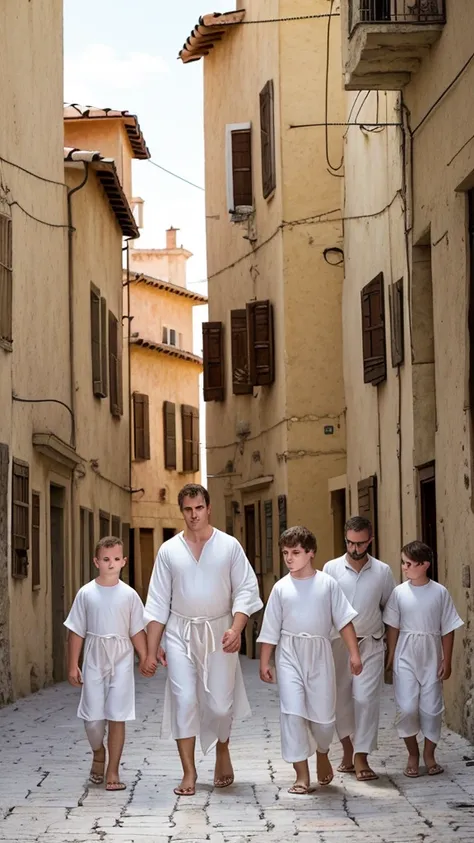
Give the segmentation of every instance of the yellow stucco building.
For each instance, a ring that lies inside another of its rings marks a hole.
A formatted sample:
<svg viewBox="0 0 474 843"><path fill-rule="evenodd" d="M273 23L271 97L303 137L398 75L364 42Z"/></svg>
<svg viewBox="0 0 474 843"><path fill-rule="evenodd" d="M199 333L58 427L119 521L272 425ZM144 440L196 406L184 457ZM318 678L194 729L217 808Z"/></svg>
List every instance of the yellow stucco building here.
<svg viewBox="0 0 474 843"><path fill-rule="evenodd" d="M335 124L342 120L343 102L340 68L340 20L316 17L328 13L327 0L249 0L244 10L222 15L205 15L194 28L179 56L187 64L203 58L206 182L207 253L209 288L209 323L204 325L204 397L206 401L208 472L214 524L240 538L260 579L265 597L281 571L277 537L287 525L304 524L316 532L319 544L318 561L320 565L340 550L345 499L346 441L342 361L341 302L343 273L339 265L342 242L340 161L342 150L342 129L336 125L324 128L325 119ZM300 16L308 19L269 23L263 21Z"/></svg>
<svg viewBox="0 0 474 843"><path fill-rule="evenodd" d="M200 482L199 399L199 376L202 369L202 359L193 353L193 307L206 304L208 299L186 288L186 263L192 253L177 245L177 230L171 227L166 233L166 247L161 249L130 249L128 273L123 273L130 303L131 325L131 373L133 420L132 473L133 498L130 570L133 584L141 596L145 599L156 553L160 545L182 528L182 518L177 501L179 489L187 482Z"/></svg>

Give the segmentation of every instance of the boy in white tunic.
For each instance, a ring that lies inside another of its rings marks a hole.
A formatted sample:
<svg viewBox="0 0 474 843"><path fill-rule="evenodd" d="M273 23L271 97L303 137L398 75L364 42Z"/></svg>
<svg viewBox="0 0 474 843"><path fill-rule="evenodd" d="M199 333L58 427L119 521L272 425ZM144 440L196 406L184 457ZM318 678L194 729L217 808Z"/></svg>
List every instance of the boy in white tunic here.
<svg viewBox="0 0 474 843"><path fill-rule="evenodd" d="M257 579L238 540L210 526L210 501L208 491L199 484L188 484L179 493L178 500L185 522L185 530L162 545L156 559L150 583L145 610L148 639L147 670L154 671L158 658L168 669L162 732L163 736L170 734L176 739L183 769L183 779L174 792L180 796L194 796L197 776L195 762L195 741L199 734L204 754L216 747L214 786L222 788L232 784L234 777L228 746L233 717L242 718L250 713L238 657L242 633L250 615L262 608ZM160 647L161 639L166 626L166 658Z"/></svg>
<svg viewBox="0 0 474 843"><path fill-rule="evenodd" d="M402 566L407 581L395 588L385 608L384 619L387 626L387 666L393 666L394 690L397 713L397 729L399 736L404 739L409 755L404 774L409 777L419 777L419 751L417 736L420 729L425 739L423 756L428 774L432 776L443 772L443 768L435 761L435 750L440 737L443 705L442 682L450 678L455 629L464 625L445 586L428 579L428 572L432 559L432 550L425 544L415 540L402 549Z"/></svg>
<svg viewBox="0 0 474 843"><path fill-rule="evenodd" d="M108 763L106 775L106 790L111 791L123 790L127 786L120 781L119 768L125 737L125 721L135 719L134 666L134 647L137 652L143 671L147 653L142 603L137 593L119 578L125 563L122 541L115 537L105 537L96 546L94 563L99 572L98 576L79 590L64 625L68 628L68 680L74 686L83 686L77 714L85 723L86 733L93 751L93 761L90 773L90 781L95 784L103 783L106 756L104 742L106 720L108 722ZM84 649L82 673L78 665L83 643Z"/></svg>
<svg viewBox="0 0 474 843"><path fill-rule="evenodd" d="M359 644L363 670L359 677L351 675L347 652L342 641L336 635L333 644L337 688L336 729L343 748L343 759L337 771L345 773L355 772L358 780L366 782L379 778L368 764L368 755L377 748L377 740L381 691L383 686L385 649L382 613L395 584L390 567L368 553L373 534L371 521L356 515L345 523L345 540L347 552L344 556L326 563L322 570L336 579L350 603L357 612L354 625Z"/></svg>
<svg viewBox="0 0 474 843"><path fill-rule="evenodd" d="M293 763L297 779L288 792L296 794L308 794L310 783L308 759L317 751L317 777L320 785L329 785L333 778L333 771L327 755L334 732L336 699L335 671L331 647L331 632L334 627L338 630L349 652L351 670L355 674L361 673L362 667L355 632L351 621L356 617L356 613L333 578L312 568L316 549L316 537L306 527L292 527L280 536L280 546L289 574L274 585L266 607L262 628L258 640L261 644L260 675L264 682L273 682L270 658L276 645L276 667L280 698L282 755L285 761Z"/></svg>

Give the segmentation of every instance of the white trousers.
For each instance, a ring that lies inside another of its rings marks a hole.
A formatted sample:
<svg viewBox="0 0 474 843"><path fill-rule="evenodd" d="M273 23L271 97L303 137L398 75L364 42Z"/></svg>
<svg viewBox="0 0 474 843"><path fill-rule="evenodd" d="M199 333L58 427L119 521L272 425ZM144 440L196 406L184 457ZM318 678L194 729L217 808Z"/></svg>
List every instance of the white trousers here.
<svg viewBox="0 0 474 843"><path fill-rule="evenodd" d="M282 757L286 762L293 763L308 759L317 751L327 753L331 744L334 732L334 724L326 724L316 723L299 716L282 712L280 716Z"/></svg>
<svg viewBox="0 0 474 843"><path fill-rule="evenodd" d="M363 668L359 676L352 675L350 668L350 658L347 648L341 639L336 639L333 643L333 652L336 674L337 697L336 702L336 731L340 740L351 736L355 753L369 754L377 749L377 741L380 707L380 698L383 685L384 665L384 640L377 641L370 637L359 641L359 646Z"/></svg>

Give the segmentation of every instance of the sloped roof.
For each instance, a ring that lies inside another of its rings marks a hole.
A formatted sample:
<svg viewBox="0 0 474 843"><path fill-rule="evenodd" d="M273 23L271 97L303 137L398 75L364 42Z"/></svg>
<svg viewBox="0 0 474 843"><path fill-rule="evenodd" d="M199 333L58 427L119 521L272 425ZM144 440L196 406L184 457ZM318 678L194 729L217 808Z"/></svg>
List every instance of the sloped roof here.
<svg viewBox="0 0 474 843"><path fill-rule="evenodd" d="M204 56L208 55L210 51L218 41L222 40L228 30L232 28L233 26L242 22L245 16L245 8L234 12L208 14L201 17L184 44L178 56L183 63L187 63L200 60Z"/></svg>
<svg viewBox="0 0 474 843"><path fill-rule="evenodd" d="M149 159L151 156L146 144L136 115L130 114L127 110L122 111L109 108L99 108L72 103L70 104L64 104L64 120L67 121L83 119L89 119L93 120L102 119L117 119L122 121L127 132L135 159Z"/></svg>
<svg viewBox="0 0 474 843"><path fill-rule="evenodd" d="M176 347L146 339L139 336L137 337L132 337L130 341L131 344L164 354L176 358L195 363L202 367L203 362L202 358L189 352Z"/></svg>
<svg viewBox="0 0 474 843"><path fill-rule="evenodd" d="M114 160L110 158L104 158L98 151L82 150L64 147L64 159L65 165L83 162L92 164L95 173L104 190L110 206L125 237L138 238L140 234L133 214L122 188L116 169Z"/></svg>
<svg viewBox="0 0 474 843"><path fill-rule="evenodd" d="M197 293L195 293L184 287L141 273L136 273L132 272L130 275L130 281L133 283L143 283L161 290L172 293L185 298L190 299L198 304L205 304L209 301L207 297Z"/></svg>

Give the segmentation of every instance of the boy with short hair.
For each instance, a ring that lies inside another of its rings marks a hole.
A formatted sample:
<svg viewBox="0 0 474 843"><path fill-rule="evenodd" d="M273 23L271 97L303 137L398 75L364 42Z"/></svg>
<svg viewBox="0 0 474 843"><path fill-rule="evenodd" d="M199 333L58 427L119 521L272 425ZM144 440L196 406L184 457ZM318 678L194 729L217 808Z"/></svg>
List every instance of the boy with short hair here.
<svg viewBox="0 0 474 843"><path fill-rule="evenodd" d="M297 777L289 792L295 794L307 794L310 786L308 758L317 752L317 775L319 784L325 786L333 780L333 771L327 756L334 731L336 696L335 672L331 644L331 632L334 626L339 631L350 653L351 668L354 674L360 673L362 666L356 637L352 621L357 614L334 579L321 571L314 571L313 562L317 546L314 534L304 527L292 527L280 536L280 547L289 573L274 585L266 607L261 632L257 641L261 644L260 665L260 677L265 682L273 682L270 658L275 645L277 678L280 696L282 753L284 760L293 764Z"/></svg>
<svg viewBox="0 0 474 843"><path fill-rule="evenodd" d="M120 781L119 766L125 739L125 721L135 719L134 664L134 647L137 652L142 670L146 660L147 650L142 601L134 590L120 579L120 573L127 561L123 555L123 542L118 538L110 536L101 539L96 546L94 563L99 572L96 578L82 587L77 594L65 623L68 630L68 681L74 686L83 685L77 715L85 721L86 733L93 752L93 761L89 777L92 784L101 784L104 780L106 751L104 745L105 725L108 720L108 763L106 777L106 791L124 790L127 786ZM85 640L82 673L78 663Z"/></svg>
<svg viewBox="0 0 474 843"><path fill-rule="evenodd" d="M402 565L406 581L395 588L385 608L383 619L387 627L387 666L393 668L394 693L397 711L397 729L399 736L404 739L409 755L404 775L415 778L419 776L419 751L417 735L420 730L425 738L423 756L428 774L432 776L442 773L444 769L435 761L435 750L441 734L442 713L444 709L442 683L451 676L451 663L455 629L463 625L449 593L445 587L429 578L428 573L433 557L432 549L420 541L413 541L404 546L401 551Z"/></svg>

